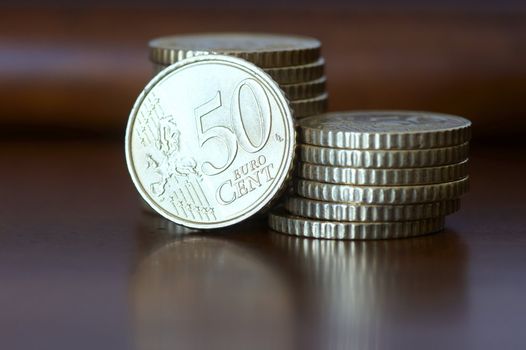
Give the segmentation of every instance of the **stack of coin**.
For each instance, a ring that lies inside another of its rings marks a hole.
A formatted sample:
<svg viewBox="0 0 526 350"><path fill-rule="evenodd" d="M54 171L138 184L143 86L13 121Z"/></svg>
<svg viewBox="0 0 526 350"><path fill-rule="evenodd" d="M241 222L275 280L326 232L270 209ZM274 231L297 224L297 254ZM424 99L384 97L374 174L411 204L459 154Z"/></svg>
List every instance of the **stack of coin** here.
<svg viewBox="0 0 526 350"><path fill-rule="evenodd" d="M460 196L468 190L467 165L471 123L464 118L436 113L387 111L383 112L339 112L310 117L299 121L300 144L294 196L288 197L283 207L270 214L269 224L272 229L284 233L301 236L334 239L373 239L407 237L430 233L443 229L445 216L459 210Z"/></svg>
<svg viewBox="0 0 526 350"><path fill-rule="evenodd" d="M210 34L181 35L158 38L150 41L150 58L154 65L154 72L157 73L170 65L189 57L206 54L220 54L238 57L246 60L260 67L277 82L288 98L295 118L300 118L325 112L327 108L328 95L326 91L326 79L324 73L325 62L321 54L321 43L314 38L265 34L221 33L212 33Z"/></svg>

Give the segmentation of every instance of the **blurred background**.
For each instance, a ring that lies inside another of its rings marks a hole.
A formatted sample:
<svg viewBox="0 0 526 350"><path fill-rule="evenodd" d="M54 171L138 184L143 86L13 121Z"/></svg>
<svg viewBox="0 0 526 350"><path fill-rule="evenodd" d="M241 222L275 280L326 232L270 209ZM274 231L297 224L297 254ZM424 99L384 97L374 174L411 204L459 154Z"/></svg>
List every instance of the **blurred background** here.
<svg viewBox="0 0 526 350"><path fill-rule="evenodd" d="M352 343L356 349L526 349L525 324L526 259L524 162L522 137L526 127L526 1L424 0L317 0L282 0L248 1L235 0L149 1L100 0L60 1L0 0L0 165L0 349L189 349L188 343L232 350L234 341L243 349L349 349ZM321 39L327 70L330 109L399 109L428 110L463 115L474 122L471 158L472 187L460 213L449 218L446 231L434 236L387 242L342 242L307 240L268 233L264 221L247 222L212 234L181 235L167 222L143 212L125 166L123 145L124 129L132 104L152 74L146 42L157 36L204 31L253 31L309 35Z"/></svg>
<svg viewBox="0 0 526 350"><path fill-rule="evenodd" d="M252 31L302 34L321 39L326 60L331 110L352 109L409 109L438 111L466 116L474 122L474 143L518 143L518 137L525 127L526 57L526 3L522 1L429 0L417 1L268 0L264 2L234 0L152 1L49 1L3 0L0 14L0 138L67 138L88 137L121 139L130 107L152 73L147 46L148 39L162 35L206 31Z"/></svg>

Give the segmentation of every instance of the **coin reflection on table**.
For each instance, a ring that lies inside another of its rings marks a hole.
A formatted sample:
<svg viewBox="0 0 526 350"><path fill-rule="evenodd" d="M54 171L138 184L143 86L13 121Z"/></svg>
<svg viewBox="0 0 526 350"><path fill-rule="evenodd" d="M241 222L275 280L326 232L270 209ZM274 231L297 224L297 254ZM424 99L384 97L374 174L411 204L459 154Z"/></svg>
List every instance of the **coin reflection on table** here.
<svg viewBox="0 0 526 350"><path fill-rule="evenodd" d="M138 349L199 349L203 348L218 349L290 349L294 340L293 320L294 301L284 276L253 249L231 235L214 233L212 237L202 232L190 232L155 215L144 213L139 234L139 260L131 282L131 303Z"/></svg>
<svg viewBox="0 0 526 350"><path fill-rule="evenodd" d="M272 239L276 246L291 257L301 272L304 292L309 294L304 306L309 319L303 327L314 331L303 335L311 338L306 341L311 349L374 349L397 348L391 341L401 334L417 332L411 341L418 348L426 348L427 338L435 330L437 325L427 324L430 312L441 327L450 327L453 333L466 326L465 264L467 253L464 245L454 233L446 232L444 234L407 239L371 241L346 241L307 239L272 233ZM453 348L462 348L462 344L451 344Z"/></svg>
<svg viewBox="0 0 526 350"><path fill-rule="evenodd" d="M211 234L183 229L155 215L144 213L139 236L139 258L131 284L131 304L139 349L207 348L224 349L373 349L392 348L393 342L400 341L400 335L410 336L415 348L426 348L430 339L436 339L435 332L453 334L439 340L447 348L463 348L455 333L466 331L469 312L466 286L467 252L463 241L453 232L415 238L383 241L343 241L308 239L269 232L258 222L249 222Z"/></svg>

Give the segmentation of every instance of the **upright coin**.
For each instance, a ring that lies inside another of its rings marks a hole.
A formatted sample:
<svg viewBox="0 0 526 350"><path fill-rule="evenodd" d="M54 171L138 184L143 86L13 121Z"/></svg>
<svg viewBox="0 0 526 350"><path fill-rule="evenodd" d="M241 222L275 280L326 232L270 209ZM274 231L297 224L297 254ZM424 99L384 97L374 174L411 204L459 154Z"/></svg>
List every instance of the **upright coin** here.
<svg viewBox="0 0 526 350"><path fill-rule="evenodd" d="M144 200L158 213L176 223L195 228L213 228L231 225L252 215L269 203L285 184L292 167L295 143L294 124L288 102L283 93L275 82L259 68L243 60L232 57L217 55L207 55L184 60L165 69L152 80L138 98L131 112L126 133L126 156L128 168L134 183Z"/></svg>
<svg viewBox="0 0 526 350"><path fill-rule="evenodd" d="M206 33L202 34L196 34L162 37L150 41L151 55L151 61L163 65L169 65L186 58L204 54L222 54L242 58L264 68L268 68L288 66L297 66L315 62L320 58L321 45L318 40L307 37L249 33Z"/></svg>
<svg viewBox="0 0 526 350"><path fill-rule="evenodd" d="M455 116L435 113L423 112L395 111L360 111L356 112L341 112L329 113L304 119L299 122L301 140L307 144L329 147L353 149L381 149L385 150L398 149L419 149L445 147L462 144L470 140L471 123L469 120Z"/></svg>

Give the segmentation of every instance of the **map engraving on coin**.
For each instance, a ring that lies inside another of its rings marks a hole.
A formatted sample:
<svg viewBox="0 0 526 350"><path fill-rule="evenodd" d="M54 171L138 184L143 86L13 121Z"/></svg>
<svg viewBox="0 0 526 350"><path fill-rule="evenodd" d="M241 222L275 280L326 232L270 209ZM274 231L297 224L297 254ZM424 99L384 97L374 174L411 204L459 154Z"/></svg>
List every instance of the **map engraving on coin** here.
<svg viewBox="0 0 526 350"><path fill-rule="evenodd" d="M295 138L294 125L289 105L283 93L275 82L259 68L241 59L217 55L208 55L183 60L162 71L148 84L137 100L130 115L126 136L126 154L128 167L133 181L144 200L157 212L176 223L195 228L215 228L234 224L254 214L271 201L289 176L294 154Z"/></svg>

